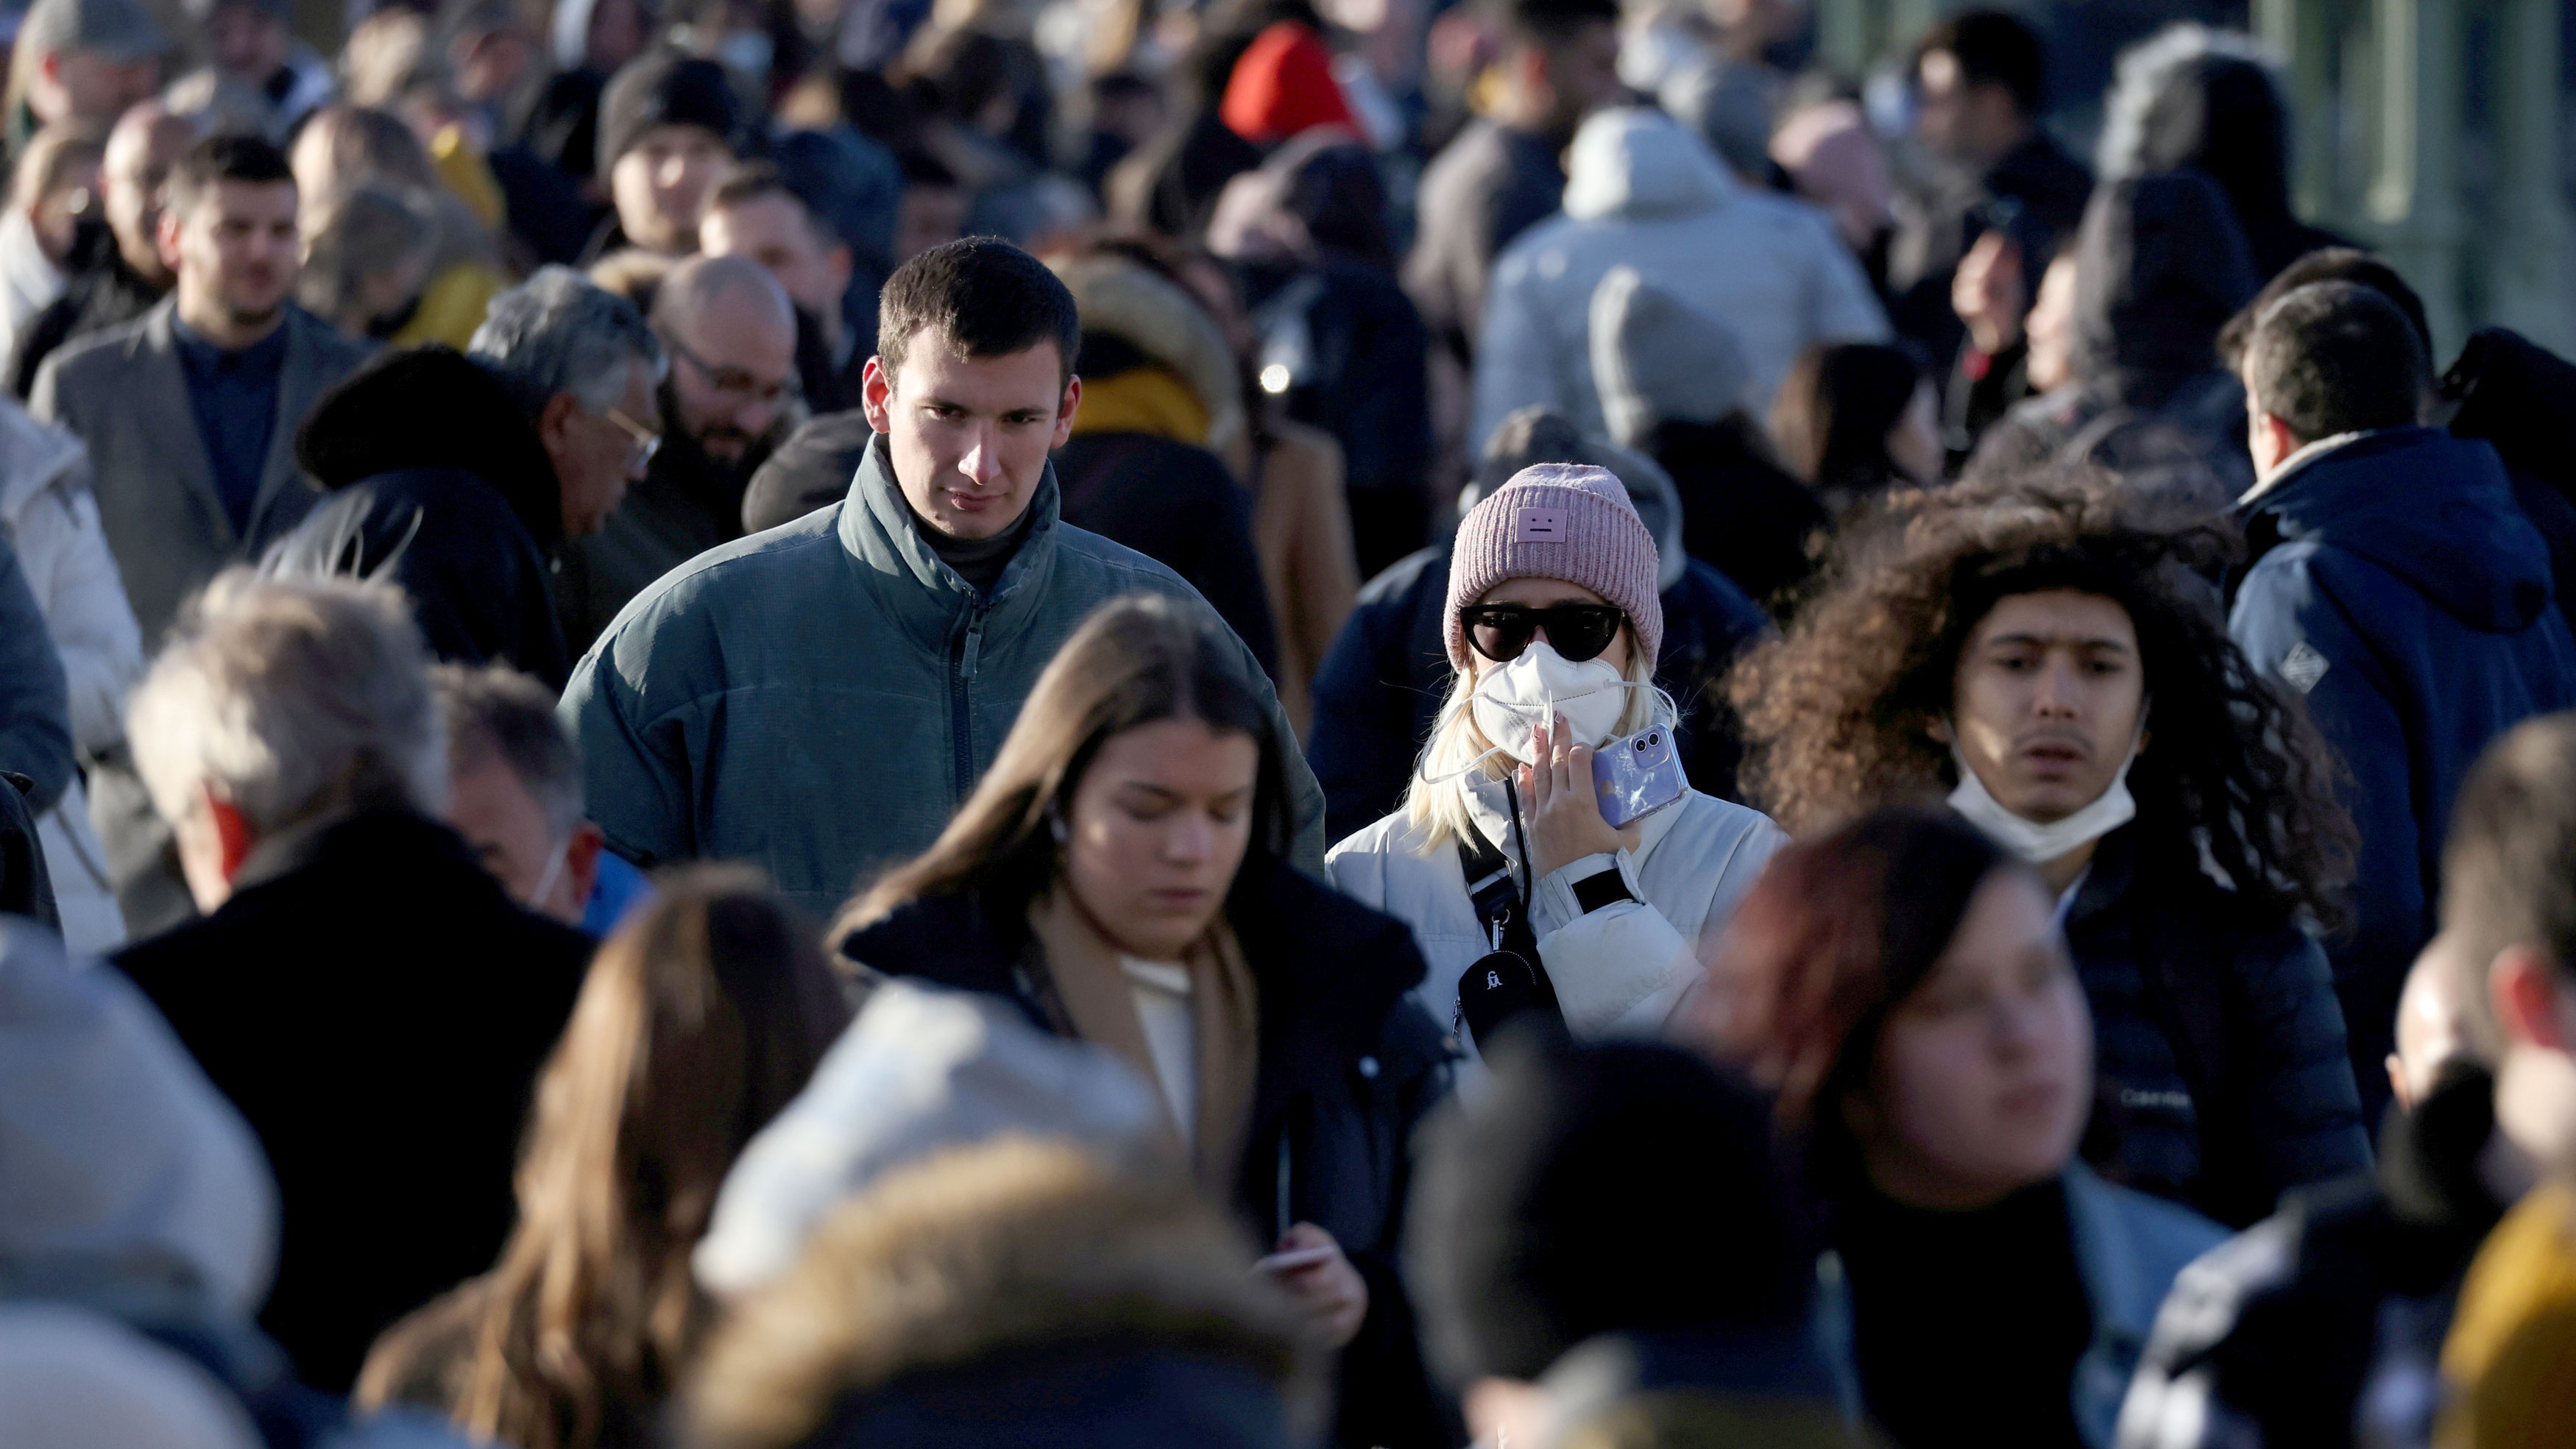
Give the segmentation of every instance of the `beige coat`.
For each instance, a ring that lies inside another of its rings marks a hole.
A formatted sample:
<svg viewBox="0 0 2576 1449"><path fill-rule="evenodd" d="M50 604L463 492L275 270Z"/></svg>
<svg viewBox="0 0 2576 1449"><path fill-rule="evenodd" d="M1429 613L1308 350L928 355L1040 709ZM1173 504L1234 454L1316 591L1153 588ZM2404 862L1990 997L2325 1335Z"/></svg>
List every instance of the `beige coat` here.
<svg viewBox="0 0 2576 1449"><path fill-rule="evenodd" d="M1310 730L1313 708L1312 681L1340 627L1354 608L1359 582L1344 491L1343 459L1336 439L1320 429L1282 420L1271 425L1272 440L1254 477L1253 540L1277 634L1277 688L1281 705L1302 741Z"/></svg>

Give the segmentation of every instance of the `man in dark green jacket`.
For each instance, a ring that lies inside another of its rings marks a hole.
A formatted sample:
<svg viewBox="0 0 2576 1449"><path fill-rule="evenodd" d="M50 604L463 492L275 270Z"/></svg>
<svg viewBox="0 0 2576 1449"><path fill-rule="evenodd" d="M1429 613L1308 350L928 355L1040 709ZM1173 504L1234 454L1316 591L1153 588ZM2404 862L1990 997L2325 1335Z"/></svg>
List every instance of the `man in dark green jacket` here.
<svg viewBox="0 0 2576 1449"><path fill-rule="evenodd" d="M645 867L701 857L756 861L807 912L826 916L869 877L928 848L993 758L1038 673L1097 604L1136 591L1198 598L1168 567L1062 522L1049 451L1068 435L1081 390L1069 367L1080 337L1074 299L1042 264L1009 244L982 237L935 248L901 267L883 292L879 355L865 371L864 408L876 433L843 503L701 555L636 596L576 667L559 710L581 744L590 809L614 850ZM1321 792L1292 750L1300 865L1321 872Z"/></svg>

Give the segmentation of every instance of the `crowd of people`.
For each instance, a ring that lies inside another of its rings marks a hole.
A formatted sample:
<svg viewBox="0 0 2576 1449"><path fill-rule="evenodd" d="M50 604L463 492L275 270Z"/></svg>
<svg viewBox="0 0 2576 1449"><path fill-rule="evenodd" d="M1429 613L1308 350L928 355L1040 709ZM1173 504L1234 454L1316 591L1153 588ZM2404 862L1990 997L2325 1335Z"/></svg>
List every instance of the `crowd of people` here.
<svg viewBox="0 0 2576 1449"><path fill-rule="evenodd" d="M2576 365L2501 327L2444 356L2405 276L2292 212L2287 88L2249 37L2177 24L2122 56L2090 165L2052 131L2042 37L2008 12L1957 13L1913 43L1892 94L1804 67L1806 10L1785 0L1041 0L421 0L316 15L278 0L38 0L13 24L0 245L0 1393L0 1441L54 1449L1454 1448L2548 1446L2576 1435Z"/></svg>

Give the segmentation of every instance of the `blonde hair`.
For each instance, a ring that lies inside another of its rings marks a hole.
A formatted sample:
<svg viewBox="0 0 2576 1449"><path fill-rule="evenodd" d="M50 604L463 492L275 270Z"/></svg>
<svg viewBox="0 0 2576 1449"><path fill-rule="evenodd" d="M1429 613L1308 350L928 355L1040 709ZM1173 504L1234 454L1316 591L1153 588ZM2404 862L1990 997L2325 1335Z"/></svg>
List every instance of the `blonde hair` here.
<svg viewBox="0 0 2576 1449"><path fill-rule="evenodd" d="M1515 762L1497 750L1476 721L1471 703L1476 675L1464 670L1454 672L1433 732L1417 762L1399 809L1419 839L1415 850L1427 857L1453 844L1478 839L1467 804L1472 778L1506 779ZM1679 708L1666 692L1652 684L1656 662L1646 657L1632 626L1622 623L1620 636L1628 644L1629 658L1623 679L1649 687L1631 691L1613 733L1622 737L1657 724L1673 725Z"/></svg>

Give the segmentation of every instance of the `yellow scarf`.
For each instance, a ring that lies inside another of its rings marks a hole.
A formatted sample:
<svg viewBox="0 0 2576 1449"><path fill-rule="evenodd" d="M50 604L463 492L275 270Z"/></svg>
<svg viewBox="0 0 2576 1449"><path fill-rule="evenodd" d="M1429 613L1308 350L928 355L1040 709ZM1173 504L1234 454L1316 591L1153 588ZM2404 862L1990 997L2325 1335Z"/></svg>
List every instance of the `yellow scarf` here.
<svg viewBox="0 0 2576 1449"><path fill-rule="evenodd" d="M1207 444L1212 417L1205 405L1174 373L1157 366L1138 366L1095 381L1086 378L1071 433L1075 436L1114 432L1144 433L1197 446Z"/></svg>

